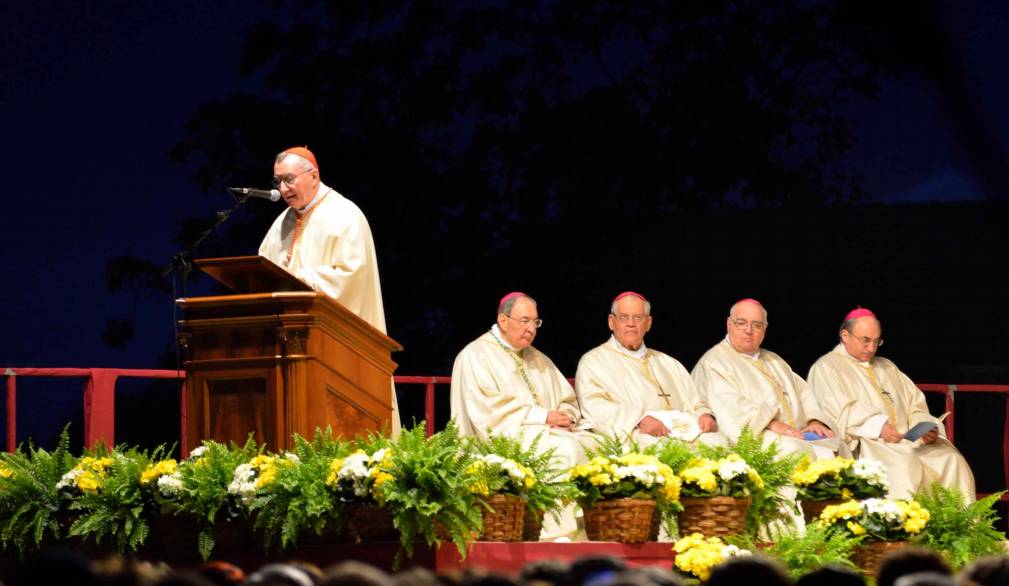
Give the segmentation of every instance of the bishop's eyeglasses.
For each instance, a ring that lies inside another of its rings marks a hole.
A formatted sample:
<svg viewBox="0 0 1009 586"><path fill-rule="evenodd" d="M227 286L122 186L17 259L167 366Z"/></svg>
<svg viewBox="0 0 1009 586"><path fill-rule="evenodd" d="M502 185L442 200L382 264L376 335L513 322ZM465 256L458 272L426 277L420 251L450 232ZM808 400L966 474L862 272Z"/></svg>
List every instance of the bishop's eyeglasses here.
<svg viewBox="0 0 1009 586"><path fill-rule="evenodd" d="M753 331L759 332L764 330L766 327L766 323L761 321L752 321L741 318L730 318L730 323L736 328L740 330L745 330L748 326L752 327Z"/></svg>
<svg viewBox="0 0 1009 586"><path fill-rule="evenodd" d="M543 320L539 318L533 319L527 318L529 317L524 317L517 319L510 316L502 313L506 318L516 322L520 324L524 328L532 326L538 329L542 326Z"/></svg>

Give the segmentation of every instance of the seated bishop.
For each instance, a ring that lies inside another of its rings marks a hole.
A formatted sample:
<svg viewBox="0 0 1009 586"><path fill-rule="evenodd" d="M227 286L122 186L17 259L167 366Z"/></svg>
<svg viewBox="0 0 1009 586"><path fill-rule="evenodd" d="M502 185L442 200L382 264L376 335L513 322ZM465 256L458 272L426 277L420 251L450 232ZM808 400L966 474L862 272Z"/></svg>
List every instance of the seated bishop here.
<svg viewBox="0 0 1009 586"><path fill-rule="evenodd" d="M838 424L838 430L857 457L879 460L886 467L890 483L890 498L905 498L936 481L962 492L968 503L975 499L974 477L966 460L946 438L944 427L938 419L930 414L923 393L893 362L876 354L883 343L880 322L871 310L858 308L847 314L840 328L840 343L812 366L808 376L809 386L819 403ZM924 432L919 438L910 432L916 425Z"/></svg>
<svg viewBox="0 0 1009 586"><path fill-rule="evenodd" d="M488 331L466 346L458 355L453 366L450 401L452 416L462 434L486 439L491 433L519 438L528 446L538 437L538 449L554 451L554 464L559 469L566 470L586 460L585 449L595 447L595 435L590 430L592 426L582 414L573 388L552 361L531 345L542 325L535 300L523 293L515 292L505 296L499 303L496 323ZM576 531L574 516L570 508L555 525L548 516L545 520L543 539L574 538Z"/></svg>
<svg viewBox="0 0 1009 586"><path fill-rule="evenodd" d="M642 294L626 291L612 301L607 323L612 334L607 341L583 355L578 365L575 388L584 413L596 424L596 433L610 433L646 448L665 436L689 442L699 441L709 445L728 445L728 439L720 432L712 411L700 397L689 374L682 364L665 353L646 347L644 339L652 327L651 304Z"/></svg>
<svg viewBox="0 0 1009 586"><path fill-rule="evenodd" d="M776 442L781 453L803 453L812 458L832 458L839 450L843 456L849 454L836 436L828 417L808 390L805 381L778 355L761 347L768 327L768 315L762 304L752 299L744 299L733 305L726 321L727 336L703 355L692 371L692 376L702 397L712 408L721 428L731 441L736 441L745 426L755 434L763 436L765 442Z"/></svg>

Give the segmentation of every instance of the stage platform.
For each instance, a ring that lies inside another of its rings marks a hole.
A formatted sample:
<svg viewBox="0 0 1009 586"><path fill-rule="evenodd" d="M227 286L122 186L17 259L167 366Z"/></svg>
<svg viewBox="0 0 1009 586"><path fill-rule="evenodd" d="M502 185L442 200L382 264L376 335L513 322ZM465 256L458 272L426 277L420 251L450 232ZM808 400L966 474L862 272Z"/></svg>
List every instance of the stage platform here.
<svg viewBox="0 0 1009 586"><path fill-rule="evenodd" d="M401 568L423 567L438 573L451 573L469 569L479 569L514 576L528 563L541 560L572 561L586 556L609 555L623 559L630 565L647 565L670 569L674 558L671 542L651 542L635 545L612 542L585 542L563 543L529 542L476 542L472 544L465 559L461 559L455 545L445 542L438 550L417 543L412 558L403 557ZM393 542L354 544L334 543L305 543L293 549L267 553L255 548L240 550L216 551L213 558L233 563L249 571L267 563L281 561L305 561L324 567L346 560L362 561L391 572L394 558L400 546ZM140 555L145 559L161 559L176 568L193 568L202 563L193 550L160 553L149 548Z"/></svg>

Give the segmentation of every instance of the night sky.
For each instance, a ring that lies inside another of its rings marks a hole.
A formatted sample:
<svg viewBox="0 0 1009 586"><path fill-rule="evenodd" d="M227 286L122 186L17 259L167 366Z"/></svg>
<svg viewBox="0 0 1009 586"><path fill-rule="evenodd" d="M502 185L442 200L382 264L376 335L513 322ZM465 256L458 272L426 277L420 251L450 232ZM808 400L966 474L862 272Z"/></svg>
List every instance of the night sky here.
<svg viewBox="0 0 1009 586"><path fill-rule="evenodd" d="M112 256L132 254L166 265L180 247L173 240L183 219L229 208L233 203L226 191L204 191L166 154L182 137L182 128L199 104L258 87L258 80L239 74L239 55L250 26L266 18L285 19L271 3L251 1L134 1L74 3L47 1L0 4L0 40L4 56L0 63L0 126L3 130L3 160L12 176L7 195L8 207L0 231L7 260L0 312L5 334L0 342L0 364L7 366L105 366L150 368L172 341L171 299L107 292L104 266ZM869 201L908 204L927 201L979 201L1008 197L979 172L963 130L964 118L951 109L950 88L918 75L887 79L879 98L840 106L851 121L858 144L840 160L843 167L861 172ZM1009 149L1009 77L1005 71L1009 47L1009 7L1002 2L942 3L939 10L975 114L1002 149ZM105 345L100 338L107 318L134 317L137 339L124 350ZM268 187L272 152L264 157L262 174L247 177L246 186ZM372 226L384 238L396 238L394 231ZM559 365L573 377L573 363ZM397 337L397 323L390 323L390 335ZM282 206L254 200L252 206ZM993 327L978 316L978 328ZM400 374L449 374L431 371ZM585 341L585 350L599 342Z"/></svg>

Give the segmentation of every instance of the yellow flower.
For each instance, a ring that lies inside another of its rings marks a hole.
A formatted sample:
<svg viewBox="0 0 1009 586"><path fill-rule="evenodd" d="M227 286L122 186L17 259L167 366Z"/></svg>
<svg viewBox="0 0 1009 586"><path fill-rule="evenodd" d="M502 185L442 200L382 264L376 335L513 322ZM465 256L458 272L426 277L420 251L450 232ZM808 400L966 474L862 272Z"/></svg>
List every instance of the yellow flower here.
<svg viewBox="0 0 1009 586"><path fill-rule="evenodd" d="M600 473L592 476L588 478L589 483L596 486L601 486L611 484L613 481L610 475L605 473Z"/></svg>
<svg viewBox="0 0 1009 586"><path fill-rule="evenodd" d="M847 500L851 499L853 497L853 493L847 488L843 488L841 492L841 495L842 499Z"/></svg>
<svg viewBox="0 0 1009 586"><path fill-rule="evenodd" d="M11 470L2 464L0 464L0 477L7 478L8 478L12 477L13 473Z"/></svg>
<svg viewBox="0 0 1009 586"><path fill-rule="evenodd" d="M75 480L76 485L82 492L96 493L100 485L99 478L91 472L85 471L78 475Z"/></svg>
<svg viewBox="0 0 1009 586"><path fill-rule="evenodd" d="M846 524L847 528L851 531L852 534L857 536L866 533L866 530L863 526L856 522L848 521Z"/></svg>
<svg viewBox="0 0 1009 586"><path fill-rule="evenodd" d="M141 475L140 480L140 485L145 485L158 478L163 475L169 475L174 473L177 468L177 462L173 459L159 461L155 464L149 465Z"/></svg>
<svg viewBox="0 0 1009 586"><path fill-rule="evenodd" d="M330 486L335 486L338 484L339 478L338 474L342 467L344 460L341 458L333 458L330 463L326 480L326 484Z"/></svg>

